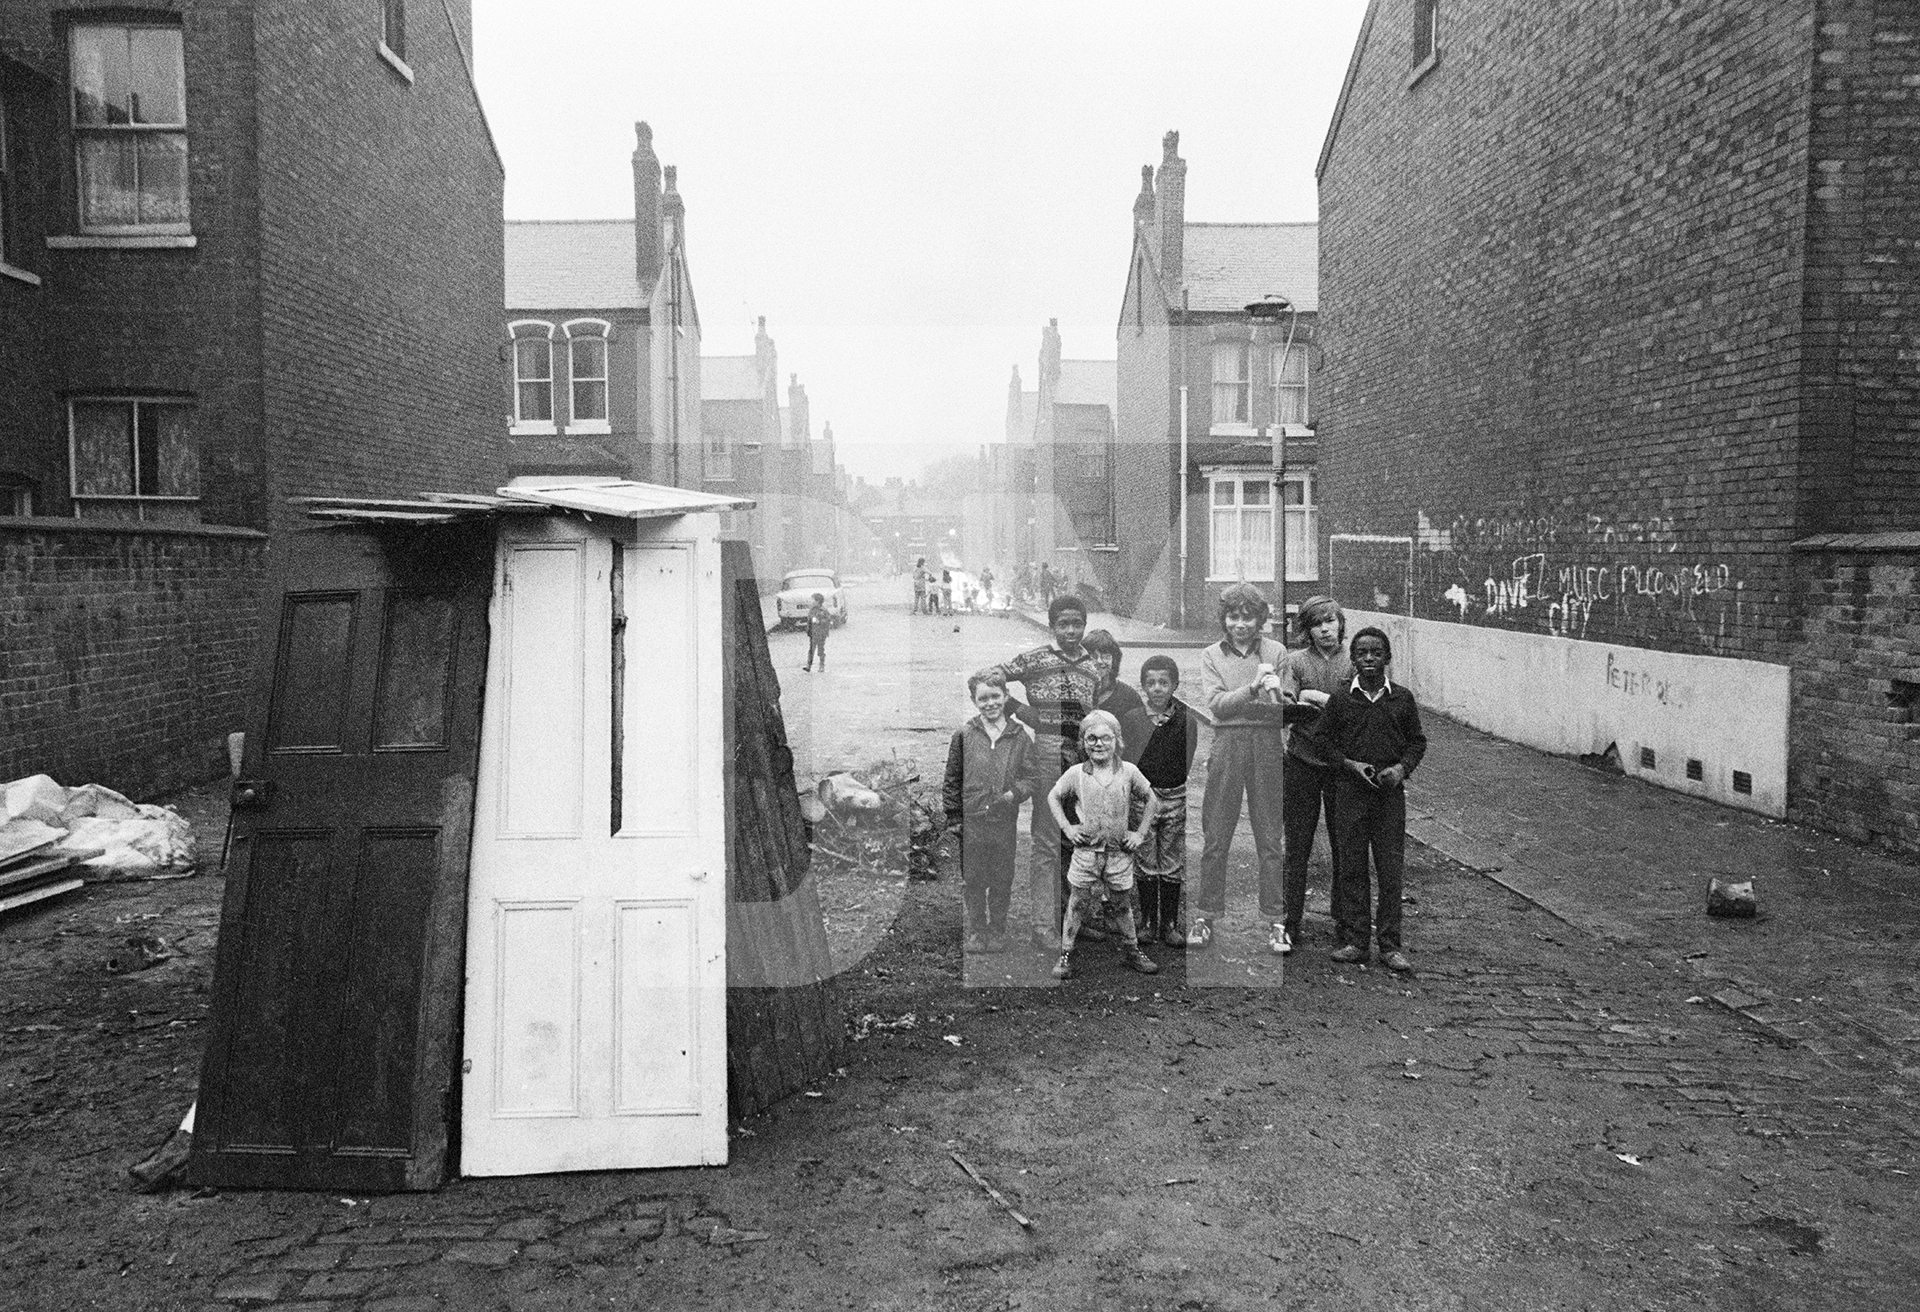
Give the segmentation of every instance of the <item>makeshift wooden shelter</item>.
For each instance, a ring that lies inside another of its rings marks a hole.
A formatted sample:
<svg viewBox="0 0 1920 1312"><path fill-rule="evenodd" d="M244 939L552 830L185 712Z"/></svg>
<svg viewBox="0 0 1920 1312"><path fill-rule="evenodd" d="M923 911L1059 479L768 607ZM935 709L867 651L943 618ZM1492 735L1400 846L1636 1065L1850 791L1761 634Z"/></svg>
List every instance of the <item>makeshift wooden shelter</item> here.
<svg viewBox="0 0 1920 1312"><path fill-rule="evenodd" d="M755 586L745 545L722 541L719 512L750 502L618 480L566 480L475 496L307 501L320 525L288 536L265 634L240 780L190 1178L208 1184L363 1191L432 1188L448 1176L725 1163L728 1127L839 1063L845 1041Z"/></svg>

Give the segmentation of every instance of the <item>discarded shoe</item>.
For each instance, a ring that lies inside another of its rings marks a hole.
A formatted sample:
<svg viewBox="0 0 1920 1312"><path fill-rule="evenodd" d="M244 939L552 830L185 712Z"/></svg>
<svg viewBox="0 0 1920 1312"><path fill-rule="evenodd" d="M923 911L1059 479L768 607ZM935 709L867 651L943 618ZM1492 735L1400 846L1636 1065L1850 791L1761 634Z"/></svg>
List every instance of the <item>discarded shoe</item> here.
<svg viewBox="0 0 1920 1312"><path fill-rule="evenodd" d="M1363 963L1368 959L1368 953L1366 949L1350 944L1336 949L1331 955L1331 960L1341 964Z"/></svg>

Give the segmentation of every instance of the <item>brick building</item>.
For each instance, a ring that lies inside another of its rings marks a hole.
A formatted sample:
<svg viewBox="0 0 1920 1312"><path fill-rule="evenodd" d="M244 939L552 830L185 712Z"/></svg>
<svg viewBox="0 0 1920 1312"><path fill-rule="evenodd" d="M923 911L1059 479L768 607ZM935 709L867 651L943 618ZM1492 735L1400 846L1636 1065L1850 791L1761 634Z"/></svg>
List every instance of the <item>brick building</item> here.
<svg viewBox="0 0 1920 1312"><path fill-rule="evenodd" d="M81 0L13 0L0 13L0 346L8 367L0 381L0 507L15 513L268 528L286 519L285 496L497 486L505 452L488 419L495 393L502 173L470 76L469 5L383 7L343 0L254 4L231 0L159 0L136 9Z"/></svg>
<svg viewBox="0 0 1920 1312"><path fill-rule="evenodd" d="M663 167L653 148L651 127L637 122L632 159L635 216L632 220L515 221L505 224L505 296L509 370L507 423L513 476L604 475L692 488L731 483L733 450L725 440L705 441L701 424L700 323L687 260L685 209L674 166Z"/></svg>
<svg viewBox="0 0 1920 1312"><path fill-rule="evenodd" d="M1426 700L1479 726L1554 751L1617 754L1624 770L1674 788L1920 850L1920 782L1913 751L1920 654L1913 595L1920 514L1920 412L1912 361L1920 351L1920 172L1920 19L1895 0L1707 0L1692 4L1548 7L1513 0L1373 0L1318 165L1325 306L1321 440L1331 582L1343 599L1391 618L1400 636L1400 671Z"/></svg>
<svg viewBox="0 0 1920 1312"><path fill-rule="evenodd" d="M1146 165L1133 213L1133 244L1116 339L1118 386L1112 474L1115 521L1127 526L1103 561L1102 583L1112 608L1151 621L1211 626L1216 596L1227 583L1245 580L1272 589L1284 556L1284 599L1290 607L1322 587L1316 504L1318 315L1317 225L1310 223L1215 223L1186 221L1184 198L1186 163L1178 154L1178 133L1168 132L1159 169ZM1246 306L1272 296L1286 302L1279 318L1257 323ZM1275 469L1275 430L1286 433L1286 471ZM1282 534L1275 536L1276 503L1281 506Z"/></svg>
<svg viewBox="0 0 1920 1312"><path fill-rule="evenodd" d="M753 545L757 574L763 586L774 586L785 571L805 566L845 567L848 528L846 473L839 463L830 424L814 435L806 386L792 372L781 401L777 347L762 316L757 320L754 355L706 357L702 363L702 421L711 443L732 450L733 491L757 499L756 507L733 516L739 535Z"/></svg>
<svg viewBox="0 0 1920 1312"><path fill-rule="evenodd" d="M7 637L0 661L0 778L47 770L68 783L96 779L140 795L225 770L224 734L242 726L268 532L293 522L287 496L497 487L507 470L498 422L502 172L471 78L470 6L464 0L407 7L356 0L154 0L136 7L85 0L10 0L0 11L0 516L0 593Z"/></svg>

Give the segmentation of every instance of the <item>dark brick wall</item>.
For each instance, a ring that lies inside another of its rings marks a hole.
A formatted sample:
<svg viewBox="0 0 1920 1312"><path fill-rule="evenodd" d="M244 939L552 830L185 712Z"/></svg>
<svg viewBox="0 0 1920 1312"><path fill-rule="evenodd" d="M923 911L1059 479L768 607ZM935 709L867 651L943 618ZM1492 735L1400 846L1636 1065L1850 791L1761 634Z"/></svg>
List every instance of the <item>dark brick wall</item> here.
<svg viewBox="0 0 1920 1312"><path fill-rule="evenodd" d="M24 353L34 361L32 389L9 377L1 387L20 398L18 441L42 484L37 513L69 514L65 395L99 393L192 397L202 460L202 521L257 526L263 523L258 282L254 122L253 5L245 0L157 0L140 11L181 15L187 79L190 220L198 245L190 249L46 249L45 238L77 232L71 141L65 109L68 86L65 20L125 17L127 8L90 0L11 0L0 19L0 35L43 76L42 132L50 134L35 142L32 184L41 197L30 242L45 282L38 288L8 288L7 309L30 302L39 320Z"/></svg>
<svg viewBox="0 0 1920 1312"><path fill-rule="evenodd" d="M1794 665L1789 817L1867 842L1920 854L1920 591L1920 552L1899 553L1810 553L1802 559L1800 590L1805 643Z"/></svg>
<svg viewBox="0 0 1920 1312"><path fill-rule="evenodd" d="M99 781L139 799L218 775L227 769L225 734L244 728L265 561L263 535L241 529L84 526L70 521L0 520L0 780L46 772L67 786Z"/></svg>
<svg viewBox="0 0 1920 1312"><path fill-rule="evenodd" d="M1908 0L1820 0L1814 47L1812 186L1809 202L1804 356L1801 379L1806 398L1802 479L1805 528L1817 532L1868 532L1920 527L1920 270L1913 261L1920 248L1920 11Z"/></svg>
<svg viewBox="0 0 1920 1312"><path fill-rule="evenodd" d="M377 5L332 1L259 6L256 39L262 96L259 102L261 314L272 521L287 523L286 495L412 492L423 488L489 490L505 481L507 451L499 404L503 299L502 169L485 130L452 25L440 4L409 5L406 56L415 78L408 83L376 53L381 13Z"/></svg>
<svg viewBox="0 0 1920 1312"><path fill-rule="evenodd" d="M1805 252L1815 30L1814 0L1660 0L1624 5L1545 5L1526 0L1464 0L1446 5L1438 65L1410 87L1412 0L1380 0L1321 177L1323 384L1318 402L1326 528L1334 532L1403 535L1419 540L1412 580L1389 552L1334 558L1335 591L1427 617L1673 650L1786 661L1797 639L1789 546L1802 526L1790 489L1799 470L1802 259Z"/></svg>

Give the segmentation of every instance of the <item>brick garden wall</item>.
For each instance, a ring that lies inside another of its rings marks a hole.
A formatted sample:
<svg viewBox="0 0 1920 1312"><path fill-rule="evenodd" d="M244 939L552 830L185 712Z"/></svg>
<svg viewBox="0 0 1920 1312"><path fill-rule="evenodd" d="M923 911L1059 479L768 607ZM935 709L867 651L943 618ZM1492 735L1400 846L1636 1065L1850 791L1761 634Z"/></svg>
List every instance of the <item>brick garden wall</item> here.
<svg viewBox="0 0 1920 1312"><path fill-rule="evenodd" d="M99 781L139 799L219 775L227 769L225 734L244 727L265 565L264 535L245 529L134 527L0 519L0 780L43 772L68 785Z"/></svg>
<svg viewBox="0 0 1920 1312"><path fill-rule="evenodd" d="M1404 552L1334 554L1332 585L1343 596L1421 618L1684 652L1786 661L1796 639L1789 547L1795 536L1796 384L1813 53L1814 0L1692 0L1585 6L1490 0L1445 4L1439 63L1413 83L1413 0L1381 0L1321 175L1323 368L1317 405L1327 530L1416 538L1411 581Z"/></svg>
<svg viewBox="0 0 1920 1312"><path fill-rule="evenodd" d="M1920 551L1873 553L1839 550L1809 553L1803 558L1801 589L1806 643L1793 671L1792 756L1789 818L1909 853L1920 853L1920 593Z"/></svg>

